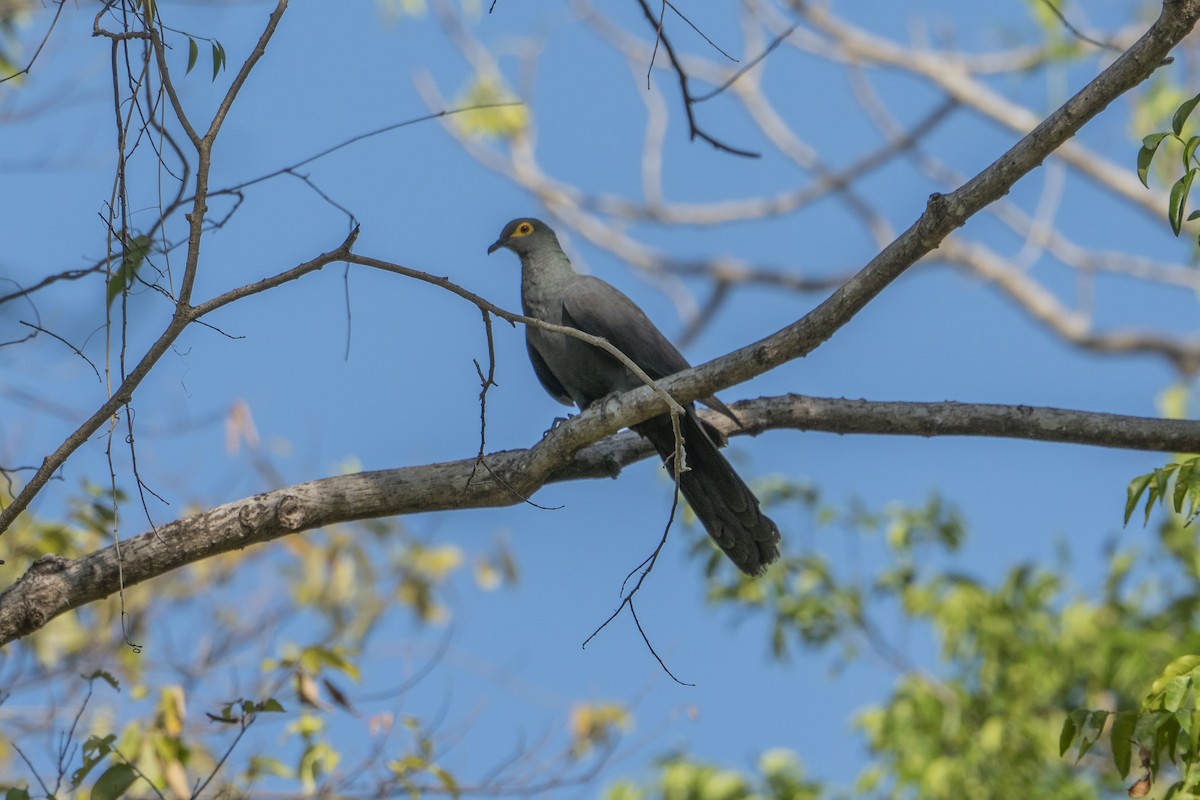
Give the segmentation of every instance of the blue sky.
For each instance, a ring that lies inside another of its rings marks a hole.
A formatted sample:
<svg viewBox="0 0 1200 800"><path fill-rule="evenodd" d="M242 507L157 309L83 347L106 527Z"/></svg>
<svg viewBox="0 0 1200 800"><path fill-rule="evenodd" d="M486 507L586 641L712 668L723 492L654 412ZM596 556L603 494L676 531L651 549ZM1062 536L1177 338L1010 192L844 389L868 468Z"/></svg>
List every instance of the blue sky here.
<svg viewBox="0 0 1200 800"><path fill-rule="evenodd" d="M614 609L622 577L653 547L669 506L669 487L656 463L632 466L618 480L552 485L534 498L555 512L521 506L404 519L418 535L478 552L503 535L521 563L519 587L485 595L464 582L452 593L453 632L447 661L404 705L415 713L474 722L447 764L469 777L509 753L517 736L561 729L573 701L612 700L634 703L636 749L609 776L635 770L673 746L733 766L747 766L771 746L793 748L817 776L847 785L862 762L861 744L848 723L854 711L883 698L896 674L870 658L834 675L829 656L802 653L788 664L771 663L761 620L737 621L704 605L697 563L684 558L685 536L674 536L638 606L656 647L691 688L674 685L649 656L627 617L614 622L585 652L579 644ZM478 448L476 359L487 356L477 310L445 292L391 275L335 267L221 311L208 320L236 340L202 327L187 332L138 393L139 468L172 506L154 511L161 523L191 504L234 500L265 488L244 454L227 454L220 420L234 401L244 400L288 483L331 475L350 463L377 470L468 457ZM962 508L972 533L956 565L987 579L1024 559L1051 560L1058 542L1070 543L1080 588L1095 586L1102 539L1148 535L1120 525L1126 482L1163 462L1160 456L1013 441L868 437L782 431L733 442L730 455L749 478L778 474L817 485L829 503L919 504L936 491ZM987 286L941 265L913 270L812 355L724 393L725 400L788 392L870 399L1022 403L1146 415L1174 375L1155 359L1084 356L1039 328ZM294 5L242 94L214 154L213 187L237 183L290 164L352 136L426 113L412 76L426 70L447 98L460 94L472 74L430 18L386 21L372 2ZM108 45L90 37L90 10L69 6L28 81L0 97L0 210L5 238L0 274L21 281L82 265L104 251L100 216L111 189ZM472 160L437 123L426 123L365 140L304 168L313 181L362 222L356 251L445 276L509 309L519 307L517 259L484 251L510 217L544 214L535 199ZM518 36L548 31L533 103L540 163L548 173L594 191L637 196L645 83L555 2L501 2L470 29L498 53L511 53ZM282 177L248 190L244 208L204 246L197 298L285 269L341 242L347 220L297 179ZM843 207L828 199L785 221L669 231L638 225L632 231L677 256L730 253L819 274L838 274L865 264L876 248ZM2 350L0 459L35 464L71 427L14 396L15 388L83 413L105 397L89 367L46 336ZM879 142L836 71L782 51L767 66L766 84L794 129L836 165L848 164ZM776 159L740 160L686 140L676 86L662 74L655 78L671 111L664 167L669 198L722 199L803 185L809 177ZM521 331L496 326L499 386L489 396L488 446L494 450L529 446L562 410L538 385L526 360ZM904 40L912 17L955 26L959 47L984 50L1037 32L1020 3L964 11L959 3L899 4L878 0L843 11L878 33ZM1186 259L1187 243L1172 239L1165 223L1111 203L1083 179L1068 173L1060 226L1086 243ZM696 364L773 332L804 314L820 297L743 287L686 353ZM1193 328L1194 297L1114 282L1099 292L1099 319L1179 331ZM270 6L161 4L172 26L220 40L236 68L256 38ZM92 280L37 303L42 325L102 358L103 286ZM1017 137L962 113L931 140L938 153L964 172L983 168ZM402 655L432 655L443 632L415 629L399 610L375 637L363 692L390 685ZM612 257L568 234L585 267L627 291L670 336L683 328L672 301ZM899 230L916 218L933 186L899 164L871 176L862 189ZM1095 59L995 86L1037 109L1049 109L1095 72ZM82 480L104 481L103 440L83 447L33 509L54 518ZM1079 137L1123 164L1134 161L1125 103L1117 103ZM786 538L849 563L853 549L829 532L814 535L807 511L785 506L774 513ZM761 136L723 99L699 107L703 125L734 144L762 148ZM177 80L192 117L205 121L231 73L210 84L204 54L195 73ZM132 298L130 352L148 343L167 318L166 302L145 292ZM880 76L894 114L915 120L937 101L913 80ZM157 188L144 165L132 190L135 221L151 219ZM982 216L963 231L1008 254L1021 245ZM736 45L735 20L700 7L696 23ZM1046 178L1040 171L1020 183L1011 197L1029 208ZM0 338L12 338L30 310L0 309ZM1124 3L1088 10L1095 25L1121 22ZM21 35L31 51L49 18L40 11ZM929 644L917 634L899 637L928 661ZM362 725L345 720L342 743L352 748ZM145 522L131 507L124 532L140 533ZM181 75L187 48L177 47L171 63ZM348 359L347 345L346 285L353 316ZM617 18L641 33L631 8ZM513 78L514 58L501 56L501 68ZM1046 280L1068 285L1049 265ZM691 53L704 44L679 36Z"/></svg>

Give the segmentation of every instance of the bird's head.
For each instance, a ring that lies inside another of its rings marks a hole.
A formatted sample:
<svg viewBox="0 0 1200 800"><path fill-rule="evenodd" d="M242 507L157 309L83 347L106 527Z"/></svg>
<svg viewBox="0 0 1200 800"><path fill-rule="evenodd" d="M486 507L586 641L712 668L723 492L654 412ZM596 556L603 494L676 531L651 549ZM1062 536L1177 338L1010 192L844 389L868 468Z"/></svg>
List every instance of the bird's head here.
<svg viewBox="0 0 1200 800"><path fill-rule="evenodd" d="M487 248L489 255L501 248L506 248L522 256L526 255L540 247L547 246L559 247L555 233L544 223L534 218L519 218L509 222L503 229L499 238Z"/></svg>

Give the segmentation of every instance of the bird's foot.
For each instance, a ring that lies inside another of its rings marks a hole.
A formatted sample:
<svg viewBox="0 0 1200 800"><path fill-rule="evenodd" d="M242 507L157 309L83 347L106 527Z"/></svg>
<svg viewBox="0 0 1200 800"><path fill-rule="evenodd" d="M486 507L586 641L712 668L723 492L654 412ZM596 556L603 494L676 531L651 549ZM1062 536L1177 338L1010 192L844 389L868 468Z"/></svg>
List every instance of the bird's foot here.
<svg viewBox="0 0 1200 800"><path fill-rule="evenodd" d="M566 415L568 416L554 418L550 427L550 428L543 432L543 438L549 434L560 426L576 416L578 415Z"/></svg>

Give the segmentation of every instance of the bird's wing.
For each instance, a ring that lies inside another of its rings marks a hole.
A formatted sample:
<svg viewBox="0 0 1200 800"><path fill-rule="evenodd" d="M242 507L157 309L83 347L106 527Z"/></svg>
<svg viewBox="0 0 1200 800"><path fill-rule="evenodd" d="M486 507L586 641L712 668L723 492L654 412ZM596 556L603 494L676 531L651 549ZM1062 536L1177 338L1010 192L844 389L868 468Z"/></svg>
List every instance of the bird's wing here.
<svg viewBox="0 0 1200 800"><path fill-rule="evenodd" d="M581 276L572 282L563 294L563 322L584 332L604 338L619 349L655 380L686 369L690 366L682 354L654 325L635 303L614 287L593 276Z"/></svg>
<svg viewBox="0 0 1200 800"><path fill-rule="evenodd" d="M553 373L539 352L526 335L526 344L528 355L536 375L547 392L557 400L566 405L574 405L573 400L563 385Z"/></svg>

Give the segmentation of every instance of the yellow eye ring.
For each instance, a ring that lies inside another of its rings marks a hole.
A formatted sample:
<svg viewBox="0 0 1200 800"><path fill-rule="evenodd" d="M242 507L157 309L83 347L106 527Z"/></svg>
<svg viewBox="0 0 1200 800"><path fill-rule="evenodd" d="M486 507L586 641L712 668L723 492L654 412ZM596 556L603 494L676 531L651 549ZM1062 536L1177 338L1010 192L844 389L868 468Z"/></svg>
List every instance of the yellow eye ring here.
<svg viewBox="0 0 1200 800"><path fill-rule="evenodd" d="M533 229L532 225L527 222L523 222L516 228L516 235L527 235L532 233Z"/></svg>

